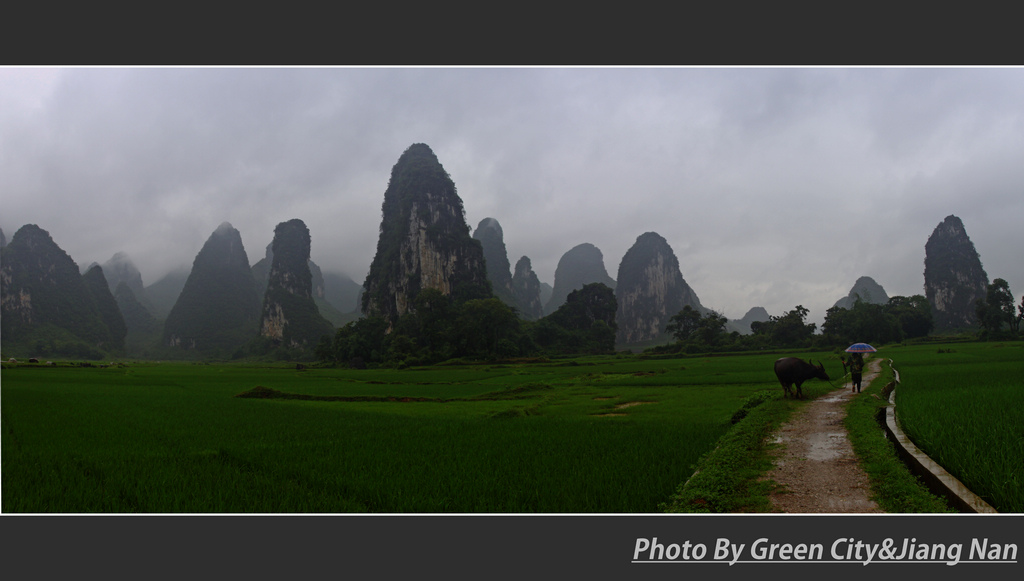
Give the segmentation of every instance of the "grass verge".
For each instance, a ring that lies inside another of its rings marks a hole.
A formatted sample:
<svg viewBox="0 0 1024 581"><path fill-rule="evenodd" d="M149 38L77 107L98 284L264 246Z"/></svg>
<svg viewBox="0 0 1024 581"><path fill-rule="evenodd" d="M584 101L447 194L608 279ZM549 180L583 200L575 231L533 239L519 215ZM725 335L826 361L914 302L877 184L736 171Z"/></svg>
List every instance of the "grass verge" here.
<svg viewBox="0 0 1024 581"><path fill-rule="evenodd" d="M883 426L888 395L887 384L893 380L891 368L884 362L881 373L862 393L848 403L845 425L852 446L870 480L873 500L887 513L940 513L955 512L944 499L931 493L923 482L918 479L898 457L894 445L886 436Z"/></svg>
<svg viewBox="0 0 1024 581"><path fill-rule="evenodd" d="M663 512L678 513L742 513L770 511L769 495L775 486L772 482L761 480L761 475L773 466L769 453L769 438L790 415L799 403L782 397L780 393L760 392L749 397L743 408L747 413L734 416L737 422L721 440L715 449L701 457L697 464L695 473L681 485L669 501L658 506Z"/></svg>

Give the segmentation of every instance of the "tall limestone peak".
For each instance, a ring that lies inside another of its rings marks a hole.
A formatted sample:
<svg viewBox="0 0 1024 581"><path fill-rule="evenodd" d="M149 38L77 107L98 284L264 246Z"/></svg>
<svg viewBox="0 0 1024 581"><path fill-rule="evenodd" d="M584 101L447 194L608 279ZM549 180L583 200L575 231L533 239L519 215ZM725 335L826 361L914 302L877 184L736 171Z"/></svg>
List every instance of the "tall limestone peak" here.
<svg viewBox="0 0 1024 581"><path fill-rule="evenodd" d="M364 314L382 316L392 324L412 307L415 298L421 290L431 288L460 300L490 297L491 293L482 246L479 241L473 239L465 220L463 205L452 180L427 144L417 143L407 148L393 168L382 206L382 219L376 253L365 281L361 307Z"/></svg>
<svg viewBox="0 0 1024 581"><path fill-rule="evenodd" d="M567 251L560 259L556 268L554 284L551 297L545 305L544 312L553 314L565 301L570 292L591 283L601 283L614 291L617 283L608 274L603 261L603 255L597 247L589 243L582 243Z"/></svg>
<svg viewBox="0 0 1024 581"><path fill-rule="evenodd" d="M35 224L28 224L19 229L1 252L0 265L0 296L2 333L5 349L19 351L19 345L31 340L34 332L46 333L45 328L56 328L68 333L91 349L109 349L117 347L111 342L111 331L103 320L95 301L74 260L54 242L49 233ZM98 356L102 353L89 353Z"/></svg>
<svg viewBox="0 0 1024 581"><path fill-rule="evenodd" d="M857 279L850 292L847 296L837 301L833 306L848 309L852 309L858 299L865 303L874 304L884 304L888 303L889 298L883 287L870 277L863 276Z"/></svg>
<svg viewBox="0 0 1024 581"><path fill-rule="evenodd" d="M532 267L532 263L528 257L524 256L517 261L511 281L512 292L521 316L528 320L538 320L544 315L541 293L542 286Z"/></svg>
<svg viewBox="0 0 1024 581"><path fill-rule="evenodd" d="M191 271L175 303L165 321L162 339L164 345L192 350L214 356L229 356L256 334L260 317L260 301L240 233L225 221L213 232L195 258Z"/></svg>
<svg viewBox="0 0 1024 581"><path fill-rule="evenodd" d="M91 267L83 276L83 281L98 310L99 314L109 333L109 343L100 346L115 353L120 353L124 351L127 332L126 322L112 293L102 267L97 265Z"/></svg>
<svg viewBox="0 0 1024 581"><path fill-rule="evenodd" d="M700 312L705 312L695 293L683 279L677 258L666 240L656 232L648 232L639 236L634 244L623 257L618 270L616 294L618 305L617 319L618 329L617 341L622 344L634 344L661 338L671 317L688 305Z"/></svg>
<svg viewBox="0 0 1024 581"><path fill-rule="evenodd" d="M257 285L258 294L262 297L265 293L274 256L273 241L266 246L265 257L261 259L253 265L251 269ZM326 295L326 287L324 275L320 267L309 259L307 263L312 276L312 291L315 299L324 299Z"/></svg>
<svg viewBox="0 0 1024 581"><path fill-rule="evenodd" d="M278 345L294 348L305 349L316 345L322 335L333 335L333 325L321 316L314 299L313 277L309 264L311 241L309 231L304 222L297 218L277 225L272 245L273 260L269 272L266 291L263 301L260 328L260 335Z"/></svg>
<svg viewBox="0 0 1024 581"><path fill-rule="evenodd" d="M925 246L925 262L924 281L925 295L931 306L936 331L961 329L976 326L975 301L986 297L989 280L978 254L959 217L950 215L934 229Z"/></svg>
<svg viewBox="0 0 1024 581"><path fill-rule="evenodd" d="M488 280L490 281L494 294L507 305L518 308L512 289L512 280L509 261L501 227L496 219L488 217L481 221L472 235L473 239L479 241L482 247L485 260Z"/></svg>

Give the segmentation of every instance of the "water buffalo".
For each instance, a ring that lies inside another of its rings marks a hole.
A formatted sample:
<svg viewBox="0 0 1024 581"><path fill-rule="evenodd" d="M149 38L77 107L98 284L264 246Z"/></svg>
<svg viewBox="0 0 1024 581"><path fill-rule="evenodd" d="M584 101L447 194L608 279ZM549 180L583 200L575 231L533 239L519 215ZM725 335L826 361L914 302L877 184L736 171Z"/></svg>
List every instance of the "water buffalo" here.
<svg viewBox="0 0 1024 581"><path fill-rule="evenodd" d="M802 383L813 378L831 381L820 361L817 365L813 365L810 360L806 361L793 357L785 357L777 360L774 365L775 372L788 397L791 393L790 386L794 384L797 397L803 398L801 387Z"/></svg>

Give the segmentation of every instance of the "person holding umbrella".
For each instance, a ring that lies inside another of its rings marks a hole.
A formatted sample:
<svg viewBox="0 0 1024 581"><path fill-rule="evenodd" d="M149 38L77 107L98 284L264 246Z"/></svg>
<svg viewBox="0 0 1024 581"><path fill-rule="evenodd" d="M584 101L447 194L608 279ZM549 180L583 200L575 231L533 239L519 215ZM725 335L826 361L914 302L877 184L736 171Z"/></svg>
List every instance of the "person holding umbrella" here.
<svg viewBox="0 0 1024 581"><path fill-rule="evenodd" d="M849 364L851 372L851 390L857 393L861 392L862 373L864 365L863 357L863 353L868 352L875 352L876 349L865 343L856 343L845 350L852 354Z"/></svg>

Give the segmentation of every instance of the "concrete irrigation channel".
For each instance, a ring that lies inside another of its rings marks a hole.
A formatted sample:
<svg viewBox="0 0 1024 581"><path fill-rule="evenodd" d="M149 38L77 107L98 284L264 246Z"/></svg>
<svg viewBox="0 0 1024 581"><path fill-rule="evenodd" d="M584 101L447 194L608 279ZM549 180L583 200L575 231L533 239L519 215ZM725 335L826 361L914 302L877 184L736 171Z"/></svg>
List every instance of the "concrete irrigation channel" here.
<svg viewBox="0 0 1024 581"><path fill-rule="evenodd" d="M883 391L889 393L889 405L886 409L886 422L885 427L887 435L894 444L897 452L914 473L921 477L932 492L947 499L953 508L966 513L998 513L993 507L971 491L966 486L918 448L902 430L897 421L896 415L895 392L899 384L899 373L892 365L892 359L888 360L894 379Z"/></svg>

